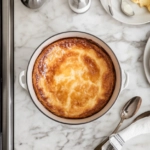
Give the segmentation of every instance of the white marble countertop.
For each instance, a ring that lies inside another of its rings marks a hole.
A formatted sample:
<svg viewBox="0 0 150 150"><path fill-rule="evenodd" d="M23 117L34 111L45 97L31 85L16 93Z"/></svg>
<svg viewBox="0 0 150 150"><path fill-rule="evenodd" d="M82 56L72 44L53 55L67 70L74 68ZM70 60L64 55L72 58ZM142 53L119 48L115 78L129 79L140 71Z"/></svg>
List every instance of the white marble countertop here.
<svg viewBox="0 0 150 150"><path fill-rule="evenodd" d="M118 123L120 118L119 114L122 107L130 98L137 95L142 97L143 100L142 105L136 116L124 122L123 127L129 125L134 118L139 114L150 109L150 86L147 81L145 76L142 62L145 45L150 35L150 24L134 26L123 24L111 18L104 10L101 5L99 0L93 0L90 8L85 14L77 14L71 11L66 0L48 0L39 10L31 10L23 6L20 0L15 0L15 140L14 138L15 146L15 150L71 150L91 150L107 136L111 133ZM26 69L29 59L34 51L40 43L49 37L57 33L64 31L84 31L93 34L106 42L111 47L118 58L123 69L129 73L130 80L128 86L119 96L114 106L102 117L93 122L81 125L66 125L53 121L45 116L37 109L26 91L21 88L18 82L18 76L21 71ZM124 150L150 150L149 134L141 136L136 137L125 144Z"/></svg>

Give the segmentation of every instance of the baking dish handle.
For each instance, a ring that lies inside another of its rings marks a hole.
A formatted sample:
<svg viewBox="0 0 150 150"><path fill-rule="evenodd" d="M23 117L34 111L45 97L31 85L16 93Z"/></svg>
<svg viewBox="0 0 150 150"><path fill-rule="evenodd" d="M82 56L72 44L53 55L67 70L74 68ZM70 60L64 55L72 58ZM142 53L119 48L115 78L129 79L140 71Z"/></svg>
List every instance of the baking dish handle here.
<svg viewBox="0 0 150 150"><path fill-rule="evenodd" d="M122 82L123 80L121 90L122 92L125 88L126 90L126 88L128 85L129 81L129 77L128 73L124 70L122 68Z"/></svg>
<svg viewBox="0 0 150 150"><path fill-rule="evenodd" d="M23 77L27 76L26 75L26 71L24 69L19 75L19 82L22 88L26 90L27 90L27 86L25 81L25 83L22 81Z"/></svg>

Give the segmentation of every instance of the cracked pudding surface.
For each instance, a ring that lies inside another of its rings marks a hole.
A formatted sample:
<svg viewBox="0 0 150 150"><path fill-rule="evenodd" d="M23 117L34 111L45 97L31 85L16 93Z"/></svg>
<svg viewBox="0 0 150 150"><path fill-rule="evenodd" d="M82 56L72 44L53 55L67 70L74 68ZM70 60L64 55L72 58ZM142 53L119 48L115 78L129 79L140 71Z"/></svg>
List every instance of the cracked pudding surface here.
<svg viewBox="0 0 150 150"><path fill-rule="evenodd" d="M32 74L32 79L34 90L36 94L37 98L47 110L60 117L65 118L79 119L89 117L103 109L110 99L115 87L116 77L115 70L111 59L104 49L91 40L83 38L75 38L71 38L61 39L45 47L37 58L35 62Z"/></svg>

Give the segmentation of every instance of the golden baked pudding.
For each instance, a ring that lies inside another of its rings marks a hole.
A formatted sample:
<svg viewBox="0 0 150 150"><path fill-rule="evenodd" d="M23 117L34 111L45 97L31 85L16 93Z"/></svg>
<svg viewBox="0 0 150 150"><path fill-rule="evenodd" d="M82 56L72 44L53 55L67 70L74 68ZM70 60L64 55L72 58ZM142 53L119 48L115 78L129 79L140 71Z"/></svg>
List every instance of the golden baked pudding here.
<svg viewBox="0 0 150 150"><path fill-rule="evenodd" d="M111 58L109 56L102 48L92 41L87 39L81 38L65 38L57 41L51 44L44 48L36 60L34 66L32 76L33 85L36 95L38 99L44 106L48 110L54 114L61 117L66 118L74 118L78 119L88 117L96 113L102 109L108 102L113 92L115 85L116 78L115 71Z"/></svg>

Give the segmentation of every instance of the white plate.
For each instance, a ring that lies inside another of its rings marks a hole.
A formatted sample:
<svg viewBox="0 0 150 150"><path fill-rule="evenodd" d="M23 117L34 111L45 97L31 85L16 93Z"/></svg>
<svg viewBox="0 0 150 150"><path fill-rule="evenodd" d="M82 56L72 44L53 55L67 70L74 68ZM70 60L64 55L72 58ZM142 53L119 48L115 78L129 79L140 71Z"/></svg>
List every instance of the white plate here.
<svg viewBox="0 0 150 150"><path fill-rule="evenodd" d="M143 63L146 76L149 83L150 83L150 37L149 40L147 42L144 53L143 59Z"/></svg>
<svg viewBox="0 0 150 150"><path fill-rule="evenodd" d="M146 9L148 8L142 7L143 8L139 7L139 5L134 3L130 0L125 0L130 4L131 4L132 7L135 13L135 15L131 17L129 17L123 14L120 8L120 6L121 0L111 0L113 12L115 14L112 17L117 20L123 23L134 25L138 25L143 24L150 22L150 12ZM109 0L100 0L101 3L104 8L107 12L107 13L111 14L109 12L108 6Z"/></svg>

